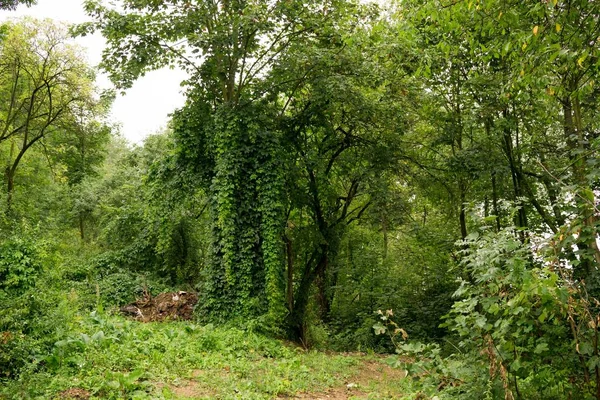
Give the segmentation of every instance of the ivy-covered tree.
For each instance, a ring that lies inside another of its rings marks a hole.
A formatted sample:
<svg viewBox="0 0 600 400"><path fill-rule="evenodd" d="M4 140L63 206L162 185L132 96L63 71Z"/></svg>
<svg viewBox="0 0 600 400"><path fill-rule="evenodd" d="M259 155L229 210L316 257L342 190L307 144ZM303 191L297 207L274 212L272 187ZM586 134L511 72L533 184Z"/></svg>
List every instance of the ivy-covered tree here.
<svg viewBox="0 0 600 400"><path fill-rule="evenodd" d="M190 72L188 103L174 118L174 129L179 143L181 160L191 165L190 170L199 172L198 177L210 194L213 225L213 261L206 271L202 305L212 317L229 318L235 315L256 316L267 315L270 327L282 326L286 313L283 246L285 215L283 191L284 175L282 136L275 122L291 100L279 100L283 82L270 75L270 70L292 44L330 40L334 22L355 6L345 2L314 2L278 1L270 3L249 1L228 1L219 3L172 1L162 3L123 1L123 13L103 6L99 2L87 1L86 10L97 22L79 27L82 33L96 29L101 31L110 43L104 58L103 66L121 87L127 87L146 70L173 63L177 64ZM292 78L300 83L302 76ZM289 99L296 93L288 93Z"/></svg>

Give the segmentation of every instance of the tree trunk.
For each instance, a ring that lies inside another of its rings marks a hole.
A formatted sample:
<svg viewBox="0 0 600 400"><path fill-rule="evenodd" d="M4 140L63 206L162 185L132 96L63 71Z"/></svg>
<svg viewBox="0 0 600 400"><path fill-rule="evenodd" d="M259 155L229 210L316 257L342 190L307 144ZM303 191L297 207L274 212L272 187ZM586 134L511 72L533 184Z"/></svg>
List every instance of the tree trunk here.
<svg viewBox="0 0 600 400"><path fill-rule="evenodd" d="M384 210L384 213L382 217L382 223L383 243L383 254L382 256L384 263L387 258L388 252L388 224L387 217Z"/></svg>
<svg viewBox="0 0 600 400"><path fill-rule="evenodd" d="M288 309L290 313L293 312L294 305L293 282L293 276L294 272L293 267L293 261L292 242L286 235L284 238L286 246L287 270L287 291L286 295L287 299Z"/></svg>
<svg viewBox="0 0 600 400"><path fill-rule="evenodd" d="M551 181L545 174L542 178L542 183L543 183L547 193L549 201L551 205L556 223L556 224L559 227L565 224L565 219L562 213L558 200L558 190Z"/></svg>
<svg viewBox="0 0 600 400"><path fill-rule="evenodd" d="M520 177L518 161L515 158L513 146L513 140L510 128L506 127L503 129L504 151L509 163L509 168L510 168L513 187L514 200L515 204L519 204L521 200L519 199L523 196L522 189L522 184ZM518 228L528 228L527 214L524 205L521 203L518 211L516 224ZM508 121L509 115L508 110L503 110L503 116L507 122ZM525 240L524 233L521 232L521 241Z"/></svg>
<svg viewBox="0 0 600 400"><path fill-rule="evenodd" d="M496 172L492 170L491 174L492 192L492 200L494 213L496 217L495 219L496 221L496 232L500 232L501 229L500 212L498 201L497 185L496 180Z"/></svg>
<svg viewBox="0 0 600 400"><path fill-rule="evenodd" d="M10 212L12 206L12 202L14 190L14 178L16 170L15 168L10 167L6 170L7 204L7 211Z"/></svg>
<svg viewBox="0 0 600 400"><path fill-rule="evenodd" d="M319 314L322 321L327 321L329 314L331 305L329 299L327 291L328 291L327 273L328 261L328 256L326 251L320 261L317 267L317 286L318 290L317 295L317 303L319 307Z"/></svg>
<svg viewBox="0 0 600 400"><path fill-rule="evenodd" d="M581 106L576 96L572 102L570 97L563 98L564 128L565 138L570 151L570 155L575 183L579 190L584 190L593 198L587 199L578 194L574 198L584 226L594 233L595 217L594 213L595 199L594 194L590 187L586 177L586 162L583 132L583 124L581 114ZM596 235L594 234L589 238L585 239L577 244L582 252L591 251L593 260L600 267L600 252L596 240ZM575 271L576 277L585 279L590 275L594 268L591 261L586 257L581 257L579 266Z"/></svg>
<svg viewBox="0 0 600 400"><path fill-rule="evenodd" d="M19 151L17 155L11 165L7 168L6 172L7 188L7 206L9 211L12 204L12 198L14 191L14 179L18 165L26 152L30 147L38 141L43 138L43 131L40 135L34 138L29 142L27 133L25 134L22 147ZM11 147L11 155L12 155L14 148L14 141Z"/></svg>
<svg viewBox="0 0 600 400"><path fill-rule="evenodd" d="M578 185L590 195L590 198L582 198L582 196L577 196L578 208L583 211L583 221L585 226L593 233L587 244L592 252L592 256L596 263L596 268L600 267L600 251L596 239L597 235L595 225L597 218L595 214L596 197L586 177L586 172L587 158L585 155L585 139L583 133L583 124L579 99L575 95L573 105L574 126L576 131L577 143L577 148L581 154L574 166L578 171Z"/></svg>
<svg viewBox="0 0 600 400"><path fill-rule="evenodd" d="M84 228L84 217L82 212L80 212L78 216L79 224L79 226L80 238L83 243L85 241Z"/></svg>
<svg viewBox="0 0 600 400"><path fill-rule="evenodd" d="M7 213L10 212L12 201L12 194L14 187L14 173L11 173L11 160L13 159L15 148L15 144L14 140L11 140L11 144L9 156L9 160L6 166L5 171L5 184L7 188Z"/></svg>
<svg viewBox="0 0 600 400"><path fill-rule="evenodd" d="M293 310L290 314L290 331L292 339L296 340L305 345L306 345L306 312L310 298L310 288L315 281L320 267L326 265L327 253L327 245L323 244L313 252L313 254L304 266L304 270L302 276L295 293Z"/></svg>
<svg viewBox="0 0 600 400"><path fill-rule="evenodd" d="M462 182L462 178L459 184L460 198L460 208L459 219L461 232L461 236L464 241L468 234L466 222L466 195L463 180Z"/></svg>
<svg viewBox="0 0 600 400"><path fill-rule="evenodd" d="M498 202L498 198L497 181L496 177L497 173L493 166L490 172L491 176L492 196L492 204L493 212L495 216L496 230L498 233L501 229L500 211ZM487 138L491 141L492 139L492 135L491 131L493 123L493 118L487 117L484 121L484 126ZM491 153L492 150L491 147L487 150Z"/></svg>

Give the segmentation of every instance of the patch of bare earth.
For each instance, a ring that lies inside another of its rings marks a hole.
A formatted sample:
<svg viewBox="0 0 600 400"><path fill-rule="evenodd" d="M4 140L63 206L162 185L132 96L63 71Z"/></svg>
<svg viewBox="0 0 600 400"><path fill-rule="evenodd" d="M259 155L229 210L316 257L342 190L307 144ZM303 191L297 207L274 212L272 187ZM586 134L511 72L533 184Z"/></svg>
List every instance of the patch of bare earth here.
<svg viewBox="0 0 600 400"><path fill-rule="evenodd" d="M80 400L87 400L90 398L91 394L90 392L80 388L70 388L59 393L58 396L59 399Z"/></svg>
<svg viewBox="0 0 600 400"><path fill-rule="evenodd" d="M359 368L357 373L353 376L349 378L343 387L332 388L322 392L305 392L292 395L283 395L278 397L281 399L300 399L323 400L337 400L358 399L367 398L369 393L369 388L378 384L384 384L387 382L402 379L406 377L406 372L398 369L391 368L391 367L376 361L365 361Z"/></svg>
<svg viewBox="0 0 600 400"><path fill-rule="evenodd" d="M214 389L208 387L198 380L198 379L207 372L200 370L192 371L190 379L185 379L173 384L162 384L158 385L158 389L166 387L178 398L203 399L201 398L207 399L214 398L217 393L216 393Z"/></svg>
<svg viewBox="0 0 600 400"><path fill-rule="evenodd" d="M210 398L214 396L215 392L209 388L203 387L201 383L191 380L187 380L179 385L168 385L173 394L178 397L189 398Z"/></svg>

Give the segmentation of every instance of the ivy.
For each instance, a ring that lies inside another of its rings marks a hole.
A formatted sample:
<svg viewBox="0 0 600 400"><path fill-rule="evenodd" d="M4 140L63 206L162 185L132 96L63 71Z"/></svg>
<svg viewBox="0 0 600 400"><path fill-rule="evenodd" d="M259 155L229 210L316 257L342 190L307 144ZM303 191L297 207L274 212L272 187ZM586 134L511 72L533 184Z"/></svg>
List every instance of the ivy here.
<svg viewBox="0 0 600 400"><path fill-rule="evenodd" d="M268 329L274 329L285 320L285 291L282 235L285 224L283 200L283 180L282 153L276 132L271 126L268 107L262 104L241 106L226 104L210 115L205 116L211 129L207 134L208 145L205 150L214 161L213 167L206 165L212 176L208 189L211 203L212 238L212 260L204 274L202 307L207 318L225 320L235 317L256 318L266 316Z"/></svg>

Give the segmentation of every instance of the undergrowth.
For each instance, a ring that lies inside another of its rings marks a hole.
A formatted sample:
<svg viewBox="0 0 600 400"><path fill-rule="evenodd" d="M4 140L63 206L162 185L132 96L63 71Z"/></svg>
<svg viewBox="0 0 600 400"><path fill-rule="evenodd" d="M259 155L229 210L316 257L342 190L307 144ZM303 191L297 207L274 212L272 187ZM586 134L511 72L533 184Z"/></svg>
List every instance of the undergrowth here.
<svg viewBox="0 0 600 400"><path fill-rule="evenodd" d="M339 355L308 351L262 335L232 327L201 326L191 322L165 322L146 324L105 313L93 312L87 316L75 318L76 327L71 334L56 342L49 354L36 357L35 361L24 368L17 379L4 381L0 386L0 399L42 399L61 398L61 393L69 389L78 388L90 393L92 399L168 399L183 398L176 388L193 381L198 394L192 398L251 399L269 399L301 392L318 392L330 387L344 385L345 380L354 374L364 358L354 355Z"/></svg>

